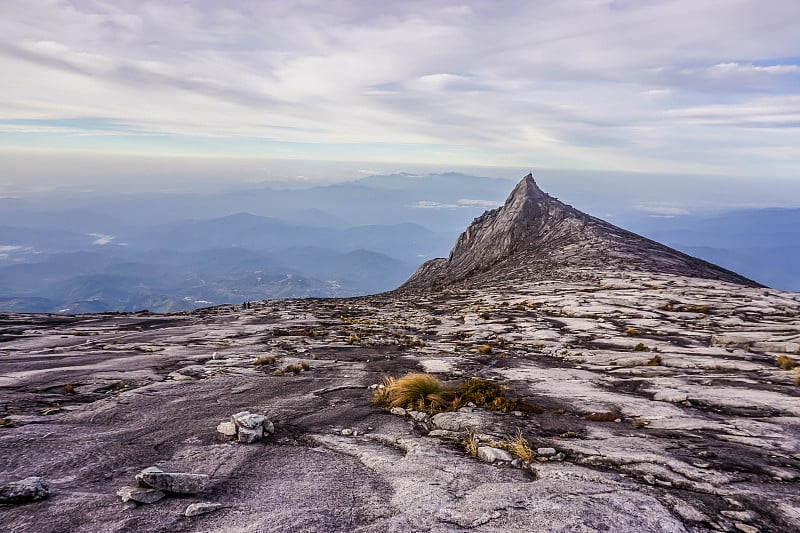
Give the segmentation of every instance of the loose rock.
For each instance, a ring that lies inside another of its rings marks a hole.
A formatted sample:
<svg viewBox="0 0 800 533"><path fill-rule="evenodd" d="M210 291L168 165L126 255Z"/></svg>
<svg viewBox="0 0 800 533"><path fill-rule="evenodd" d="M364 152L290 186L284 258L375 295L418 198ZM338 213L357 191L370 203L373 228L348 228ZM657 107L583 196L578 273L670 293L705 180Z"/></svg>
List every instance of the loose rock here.
<svg viewBox="0 0 800 533"><path fill-rule="evenodd" d="M254 429L263 425L265 418L263 415L253 414L248 411L244 411L235 414L232 416L232 420L235 425L240 428Z"/></svg>
<svg viewBox="0 0 800 533"><path fill-rule="evenodd" d="M159 469L152 469L156 467L151 467L140 472L136 477L137 482L141 485L169 492L190 494L204 491L209 481L209 476L205 474L181 473L172 473L164 472Z"/></svg>
<svg viewBox="0 0 800 533"><path fill-rule="evenodd" d="M11 482L0 487L0 503L7 504L16 504L42 500L49 497L49 486L45 480L40 477L32 476L15 482Z"/></svg>
<svg viewBox="0 0 800 533"><path fill-rule="evenodd" d="M184 515L188 517L191 517L212 512L222 508L224 506L220 503L208 502L198 502L189 505L185 510Z"/></svg>
<svg viewBox="0 0 800 533"><path fill-rule="evenodd" d="M478 458L486 462L493 463L497 461L510 462L514 459L509 453L504 450L488 446L483 446L478 448L477 453Z"/></svg>
<svg viewBox="0 0 800 533"><path fill-rule="evenodd" d="M551 447L544 447L540 448L537 448L537 455L547 457L553 456L557 453L555 449Z"/></svg>
<svg viewBox="0 0 800 533"><path fill-rule="evenodd" d="M122 487L117 491L117 495L121 497L123 503L131 501L139 503L150 504L158 501L165 497L165 493L160 490L152 488L136 487Z"/></svg>
<svg viewBox="0 0 800 533"><path fill-rule="evenodd" d="M236 425L232 422L221 422L217 427L217 431L222 434L226 436L235 436L237 432Z"/></svg>
<svg viewBox="0 0 800 533"><path fill-rule="evenodd" d="M263 436L263 426L259 425L254 429L250 429L243 427L239 427L237 432L239 442L245 444L249 444L261 439Z"/></svg>

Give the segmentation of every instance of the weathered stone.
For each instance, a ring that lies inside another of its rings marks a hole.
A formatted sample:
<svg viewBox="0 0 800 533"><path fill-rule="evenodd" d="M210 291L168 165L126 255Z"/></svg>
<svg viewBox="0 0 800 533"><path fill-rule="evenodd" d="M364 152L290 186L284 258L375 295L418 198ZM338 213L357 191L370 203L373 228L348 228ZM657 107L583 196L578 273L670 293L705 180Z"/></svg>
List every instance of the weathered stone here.
<svg viewBox="0 0 800 533"><path fill-rule="evenodd" d="M45 480L40 477L32 476L18 481L8 483L0 487L0 503L5 504L16 504L45 499L49 497L49 486Z"/></svg>
<svg viewBox="0 0 800 533"><path fill-rule="evenodd" d="M232 422L221 422L216 428L218 432L226 436L235 436L237 432L236 425Z"/></svg>
<svg viewBox="0 0 800 533"><path fill-rule="evenodd" d="M263 426L260 425L253 429L250 429L239 426L237 435L238 437L238 442L245 444L249 444L255 442L259 440L263 437Z"/></svg>
<svg viewBox="0 0 800 533"><path fill-rule="evenodd" d="M139 472L135 477L137 483L140 487L147 488L153 488L143 481L143 474L152 473L163 472L163 470L158 467L152 466L153 467L148 467Z"/></svg>
<svg viewBox="0 0 800 533"><path fill-rule="evenodd" d="M483 446L478 448L477 453L478 458L486 462L493 463L497 461L506 462L511 462L514 458L506 451L501 449L488 446Z"/></svg>
<svg viewBox="0 0 800 533"><path fill-rule="evenodd" d="M175 472L171 473L165 472L159 470L145 469L136 476L136 480L141 485L169 492L190 494L193 493L202 492L207 486L209 482L209 476L205 474L183 473L179 473Z"/></svg>
<svg viewBox="0 0 800 533"><path fill-rule="evenodd" d="M407 415L410 417L414 420L419 422L423 422L427 420L429 418L428 414L423 412L412 410L408 411L407 410Z"/></svg>
<svg viewBox="0 0 800 533"><path fill-rule="evenodd" d="M275 427L273 422L268 419L265 419L262 425L263 427L264 432L268 434L274 434L275 432Z"/></svg>
<svg viewBox="0 0 800 533"><path fill-rule="evenodd" d="M240 428L255 429L258 427L263 425L265 418L263 415L253 414L248 411L243 411L232 415L232 421Z"/></svg>
<svg viewBox="0 0 800 533"><path fill-rule="evenodd" d="M756 527L740 522L736 522L734 525L736 529L744 533L759 533L760 530Z"/></svg>
<svg viewBox="0 0 800 533"><path fill-rule="evenodd" d="M537 455L541 456L548 457L556 455L557 451L554 448L550 447L540 447L542 448L537 448Z"/></svg>
<svg viewBox="0 0 800 533"><path fill-rule="evenodd" d="M341 434L344 436L349 436L353 435L353 430L349 429L350 428L346 428L341 430Z"/></svg>
<svg viewBox="0 0 800 533"><path fill-rule="evenodd" d="M165 497L165 493L159 489L151 488L138 487L123 487L118 490L116 494L121 497L123 503L131 501L139 503L150 504L158 501Z"/></svg>
<svg viewBox="0 0 800 533"><path fill-rule="evenodd" d="M212 512L220 509L224 506L220 503L208 502L196 502L198 503L193 503L188 506L187 507L184 513L185 516L190 517L196 516Z"/></svg>
<svg viewBox="0 0 800 533"><path fill-rule="evenodd" d="M483 418L477 413L447 412L434 415L430 420L436 428L452 431L460 431L473 430L483 425Z"/></svg>
<svg viewBox="0 0 800 533"><path fill-rule="evenodd" d="M654 401L660 401L676 403L684 402L688 399L687 394L679 391L673 390L663 390L655 393L653 397Z"/></svg>
<svg viewBox="0 0 800 533"><path fill-rule="evenodd" d="M390 411L390 413L396 415L401 416L405 416L406 414L406 410L400 407L393 407Z"/></svg>

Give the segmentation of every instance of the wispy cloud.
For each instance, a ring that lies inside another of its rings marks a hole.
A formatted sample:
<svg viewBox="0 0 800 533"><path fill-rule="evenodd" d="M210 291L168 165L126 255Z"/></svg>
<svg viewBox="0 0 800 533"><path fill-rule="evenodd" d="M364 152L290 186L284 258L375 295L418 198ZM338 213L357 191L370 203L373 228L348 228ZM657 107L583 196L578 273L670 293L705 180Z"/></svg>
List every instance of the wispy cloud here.
<svg viewBox="0 0 800 533"><path fill-rule="evenodd" d="M777 175L800 176L800 162L790 163L781 155L796 147L800 69L796 46L800 4L793 0L708 0L529 2L518 1L410 2L247 1L143 2L132 0L5 0L0 7L0 146L144 152L412 162L520 165L649 171L752 172L768 166Z"/></svg>

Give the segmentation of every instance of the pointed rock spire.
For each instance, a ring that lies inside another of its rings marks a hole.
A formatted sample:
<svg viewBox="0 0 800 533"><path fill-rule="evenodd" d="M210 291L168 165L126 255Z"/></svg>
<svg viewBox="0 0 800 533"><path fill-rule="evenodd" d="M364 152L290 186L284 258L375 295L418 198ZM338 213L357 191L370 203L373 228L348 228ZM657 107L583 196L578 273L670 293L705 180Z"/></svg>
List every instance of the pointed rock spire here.
<svg viewBox="0 0 800 533"><path fill-rule="evenodd" d="M741 284L755 286L754 282L722 268L692 257L593 217L559 201L542 191L530 172L516 186L502 207L486 212L477 218L458 238L448 259L436 259L424 264L404 286L429 286L470 278L513 279L520 276L539 275L566 267L635 269L676 273L682 275L723 280Z"/></svg>

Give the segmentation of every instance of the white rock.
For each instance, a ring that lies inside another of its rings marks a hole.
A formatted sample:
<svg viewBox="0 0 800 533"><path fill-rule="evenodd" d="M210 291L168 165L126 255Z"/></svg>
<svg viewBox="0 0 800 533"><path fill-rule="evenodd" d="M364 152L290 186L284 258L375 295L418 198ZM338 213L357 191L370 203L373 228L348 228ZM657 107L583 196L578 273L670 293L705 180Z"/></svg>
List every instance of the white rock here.
<svg viewBox="0 0 800 533"><path fill-rule="evenodd" d="M478 458L486 462L493 463L497 461L510 462L514 459L509 453L504 450L488 446L483 446L478 448L477 453Z"/></svg>
<svg viewBox="0 0 800 533"><path fill-rule="evenodd" d="M349 436L353 435L353 431L350 429L346 428L341 430L341 434L345 436Z"/></svg>
<svg viewBox="0 0 800 533"><path fill-rule="evenodd" d="M396 415L401 416L405 416L406 414L406 410L400 407L393 407L390 411L390 413Z"/></svg>
<svg viewBox="0 0 800 533"><path fill-rule="evenodd" d="M550 447L540 447L542 448L537 448L537 455L547 457L556 455L557 452L554 448Z"/></svg>
<svg viewBox="0 0 800 533"><path fill-rule="evenodd" d="M248 411L244 411L234 414L232 417L232 421L240 428L255 429L258 427L263 425L265 419L264 415L252 414Z"/></svg>
<svg viewBox="0 0 800 533"><path fill-rule="evenodd" d="M236 426L233 422L229 422L221 422L216 428L218 432L226 436L235 436L237 431L236 430Z"/></svg>
<svg viewBox="0 0 800 533"><path fill-rule="evenodd" d="M191 517L212 512L222 508L224 506L220 503L208 502L198 502L189 505L185 510L184 515L188 517Z"/></svg>
<svg viewBox="0 0 800 533"><path fill-rule="evenodd" d="M666 389L667 390L662 390L655 393L653 399L656 401L660 401L676 403L682 402L688 400L687 394L676 390Z"/></svg>

